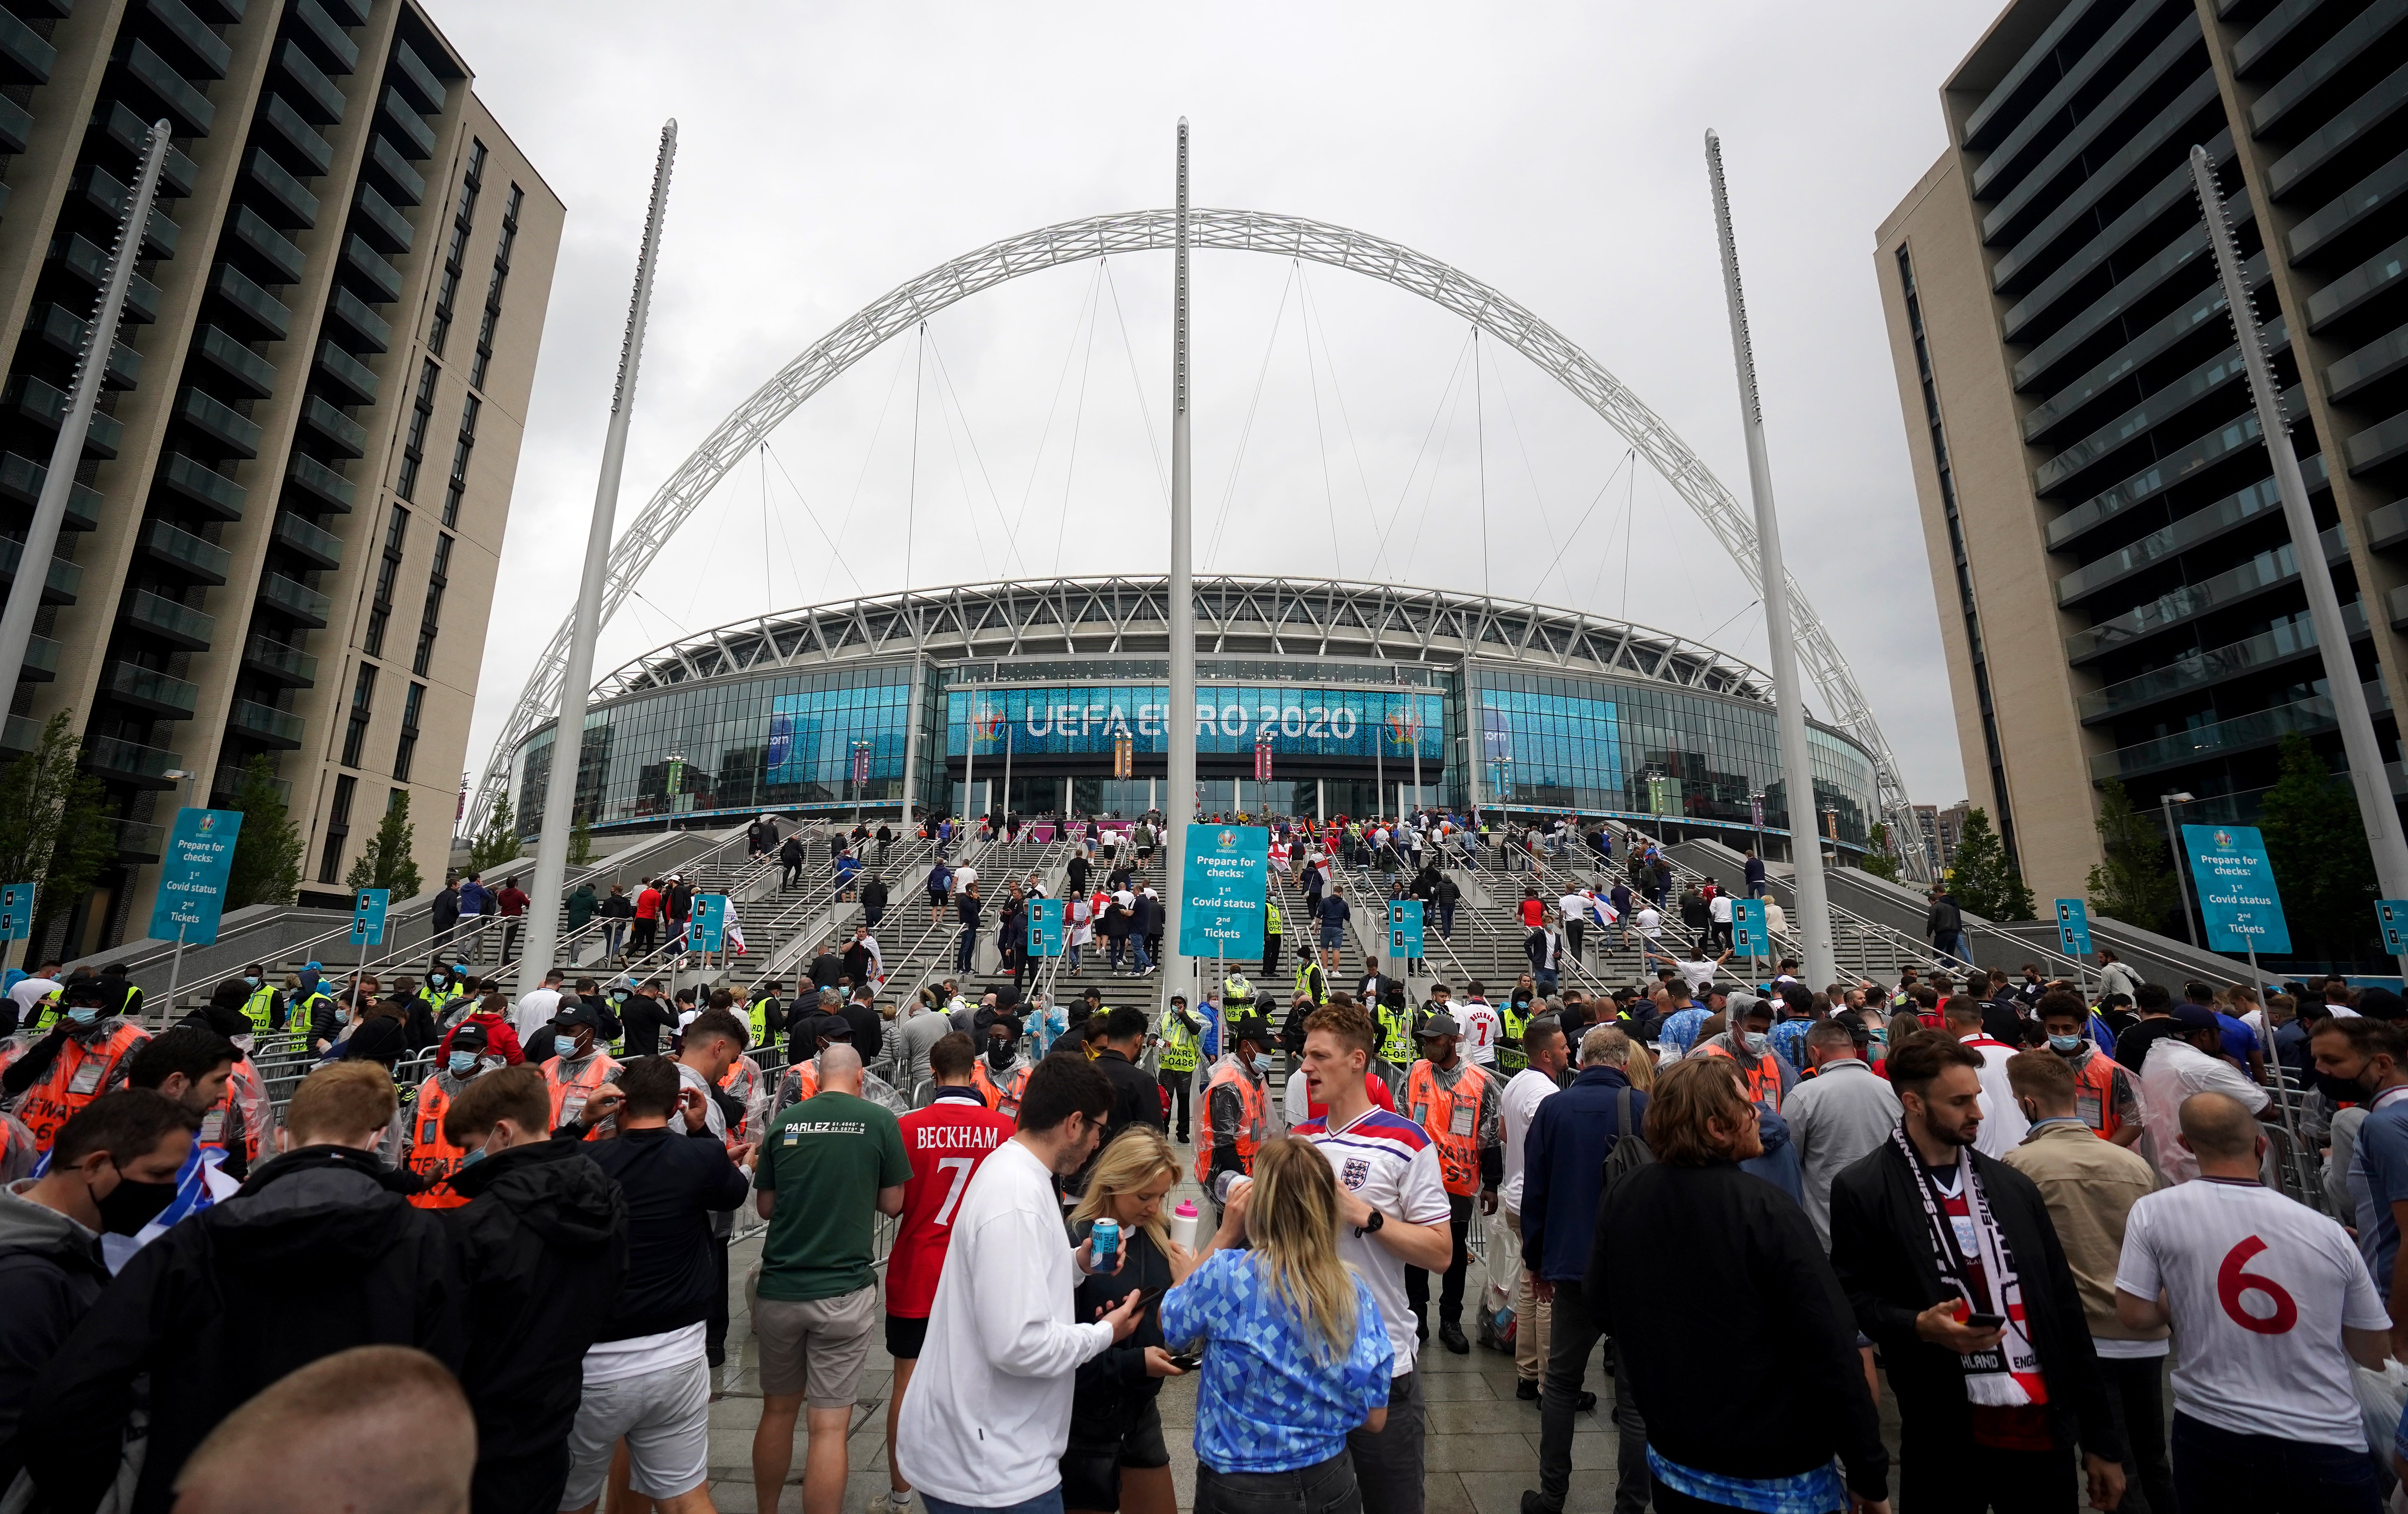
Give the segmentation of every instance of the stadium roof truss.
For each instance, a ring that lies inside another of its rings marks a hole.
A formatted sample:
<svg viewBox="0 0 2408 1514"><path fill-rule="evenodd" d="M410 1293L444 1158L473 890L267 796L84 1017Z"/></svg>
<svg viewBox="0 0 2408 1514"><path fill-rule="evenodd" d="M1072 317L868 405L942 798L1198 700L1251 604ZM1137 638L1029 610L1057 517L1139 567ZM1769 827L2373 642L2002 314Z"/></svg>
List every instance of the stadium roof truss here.
<svg viewBox="0 0 2408 1514"><path fill-rule="evenodd" d="M1025 275L1092 258L1171 248L1174 211L1158 209L1090 217L1033 230L973 251L889 291L800 353L738 407L666 481L612 545L601 608L606 622L631 594L656 555L728 472L801 405L883 342L965 297ZM1393 241L1325 223L1268 212L1203 209L1188 212L1194 246L1304 259L1369 276L1427 299L1507 343L1580 398L1625 438L1708 526L1761 598L1760 568L1752 517L1697 455L1635 394L1562 334L1510 297L1444 263ZM1830 720L1872 754L1881 805L1911 876L1925 869L1920 829L1891 751L1855 677L1795 579L1789 593L1798 653L1827 702ZM507 786L513 754L527 735L556 714L572 624L566 618L542 652L492 751L471 809L469 826L478 829ZM854 628L865 632L876 600L861 600ZM1498 635L1509 612L1497 603ZM919 602L931 595L907 594L897 602ZM1199 602L1199 626L1212 624ZM1099 606L1080 611L1108 619Z"/></svg>

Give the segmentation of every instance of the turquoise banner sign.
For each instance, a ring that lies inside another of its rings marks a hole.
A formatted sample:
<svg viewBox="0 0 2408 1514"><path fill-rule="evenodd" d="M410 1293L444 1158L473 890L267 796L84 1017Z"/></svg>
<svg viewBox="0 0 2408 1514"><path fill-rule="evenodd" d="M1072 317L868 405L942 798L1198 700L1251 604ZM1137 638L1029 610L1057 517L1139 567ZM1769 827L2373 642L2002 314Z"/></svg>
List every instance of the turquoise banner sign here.
<svg viewBox="0 0 2408 1514"><path fill-rule="evenodd" d="M358 891L355 897L355 907L349 941L355 945L381 944L383 939L391 892L382 888L366 888Z"/></svg>
<svg viewBox="0 0 2408 1514"><path fill-rule="evenodd" d="M1190 957L1259 957L1263 952L1268 828L1196 823L1186 827L1187 849L1181 860L1181 908L1178 950Z"/></svg>
<svg viewBox="0 0 2408 1514"><path fill-rule="evenodd" d="M164 860L148 934L156 939L179 940L187 945L213 944L217 939L224 891L243 816L239 812L188 807L178 811Z"/></svg>
<svg viewBox="0 0 2408 1514"><path fill-rule="evenodd" d="M2287 955L2291 946L2278 889L2259 831L2250 827L2186 825L2181 829L2211 950Z"/></svg>
<svg viewBox="0 0 2408 1514"><path fill-rule="evenodd" d="M2080 899L2059 899L2055 901L2062 954L2071 957L2081 957L2089 954L2093 949L2087 922L2086 901Z"/></svg>
<svg viewBox="0 0 2408 1514"><path fill-rule="evenodd" d="M1754 899L1734 899L1732 905L1735 948L1752 957L1770 957L1771 952L1764 901Z"/></svg>
<svg viewBox="0 0 2408 1514"><path fill-rule="evenodd" d="M1031 901L1028 909L1027 949L1031 956L1056 957L1062 955L1064 939L1063 923L1065 903L1057 899L1040 898Z"/></svg>
<svg viewBox="0 0 2408 1514"><path fill-rule="evenodd" d="M1424 902L1419 900L1392 901L1388 905L1389 950L1392 959L1419 960L1424 955Z"/></svg>
<svg viewBox="0 0 2408 1514"><path fill-rule="evenodd" d="M694 901L691 922L695 949L706 952L716 952L723 949L727 908L727 896L717 894L698 895Z"/></svg>

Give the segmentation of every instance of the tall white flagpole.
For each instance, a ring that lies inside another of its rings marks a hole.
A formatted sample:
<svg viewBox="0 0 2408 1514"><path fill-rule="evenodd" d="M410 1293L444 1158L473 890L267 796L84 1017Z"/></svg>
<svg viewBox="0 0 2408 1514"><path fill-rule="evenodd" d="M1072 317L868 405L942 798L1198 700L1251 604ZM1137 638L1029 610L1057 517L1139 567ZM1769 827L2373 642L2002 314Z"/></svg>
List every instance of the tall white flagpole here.
<svg viewBox="0 0 2408 1514"><path fill-rule="evenodd" d="M1189 829L1197 795L1197 686L1193 591L1190 417L1190 130L1183 116L1177 128L1174 256L1170 535L1167 616L1168 638L1168 699L1165 855L1167 881L1162 1001L1166 1008L1170 994L1187 992L1191 1007L1199 1003L1190 981L1191 967L1179 944Z"/></svg>
<svg viewBox="0 0 2408 1514"><path fill-rule="evenodd" d="M581 743L582 718L589 693L618 497L665 207L676 151L677 123L671 119L661 131L654 178L602 457L570 645L562 674L547 792L543 810L520 984L538 984L553 963Z"/></svg>
<svg viewBox="0 0 2408 1514"><path fill-rule="evenodd" d="M1819 842L1807 724L1794 637L1794 628L1760 404L1718 138L1711 130L1706 135L1706 154L1717 223L1742 408L1759 556L1759 575L1770 652L1800 936L1805 949L1804 974L1809 984L1833 981L1838 966Z"/></svg>

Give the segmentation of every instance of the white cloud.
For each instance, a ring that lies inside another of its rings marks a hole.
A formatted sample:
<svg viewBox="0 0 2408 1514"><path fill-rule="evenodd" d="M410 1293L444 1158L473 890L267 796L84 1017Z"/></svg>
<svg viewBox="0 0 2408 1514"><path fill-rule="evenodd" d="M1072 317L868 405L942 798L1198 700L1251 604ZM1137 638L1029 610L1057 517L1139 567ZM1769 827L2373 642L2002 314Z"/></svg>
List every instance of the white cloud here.
<svg viewBox="0 0 2408 1514"><path fill-rule="evenodd" d="M1747 484L1700 138L1710 124L1725 140L1789 559L1869 692L1917 799L1946 804L1965 790L1871 252L1873 229L1943 147L1935 87L1990 19L1990 1L1869 0L1838 8L1772 5L1463 7L796 6L710 0L671 10L604 0L437 7L485 99L569 206L471 741L478 768L539 649L570 604L658 123L679 118L681 146L620 515L623 526L691 449L775 368L882 291L991 239L1077 216L1168 203L1174 120L1194 122L1197 203L1306 214L1395 238L1479 276L1554 323L1660 412L1743 500ZM1616 478L1569 548L1564 541L1625 456L1620 438L1525 361L1488 343L1474 388L1461 323L1398 289L1320 267L1305 271L1319 414L1288 265L1255 254L1198 257L1195 488L1203 566L1480 586L1484 461L1490 584L1614 615L1627 616L1762 661L1761 617L1729 559L1653 474ZM915 367L922 392L910 576L922 584L1053 571L1161 570L1167 520L1154 448L1167 449L1167 254L1057 268L963 302L932 323L926 366L908 336L873 353L783 426L772 446L867 590L903 583ZM748 462L699 510L602 639L601 670L702 626L854 592L776 469ZM1229 469L1261 374L1260 401L1235 489Z"/></svg>

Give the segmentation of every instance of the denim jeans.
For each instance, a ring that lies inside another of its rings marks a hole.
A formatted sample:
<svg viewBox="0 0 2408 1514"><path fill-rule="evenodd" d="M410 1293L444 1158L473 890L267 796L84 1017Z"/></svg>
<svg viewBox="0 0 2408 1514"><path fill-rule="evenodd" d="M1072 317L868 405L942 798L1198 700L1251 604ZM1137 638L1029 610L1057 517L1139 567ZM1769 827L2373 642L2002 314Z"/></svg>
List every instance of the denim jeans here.
<svg viewBox="0 0 2408 1514"><path fill-rule="evenodd" d="M625 923L615 923L605 924L603 929L606 945L605 958L611 958L620 955L626 932Z"/></svg>
<svg viewBox="0 0 2408 1514"><path fill-rule="evenodd" d="M1561 1511L1570 1489L1576 1400L1584 1389L1587 1362L1600 1336L1576 1280L1554 1280L1555 1302L1551 1312L1549 1350L1541 1408L1540 1503L1550 1511ZM1645 1460L1645 1428L1617 1351L1609 1347L1614 1371L1613 1420L1619 1432L1614 1514L1642 1514L1649 1503L1651 1481Z"/></svg>
<svg viewBox="0 0 2408 1514"><path fill-rule="evenodd" d="M1136 972L1144 973L1152 971L1153 963L1147 950L1144 937L1133 934L1128 939L1129 947L1133 955L1133 965Z"/></svg>
<svg viewBox="0 0 2408 1514"><path fill-rule="evenodd" d="M2177 1411L2172 1421L2172 1464L2176 1496L2183 1514L2375 1514L2381 1505L2375 1464L2370 1453L2339 1446L2261 1435L2245 1435L2208 1424Z"/></svg>
<svg viewBox="0 0 2408 1514"><path fill-rule="evenodd" d="M1360 1514L1365 1507L1350 1457L1344 1452L1307 1468L1275 1473L1222 1473L1198 1463L1194 1514Z"/></svg>

